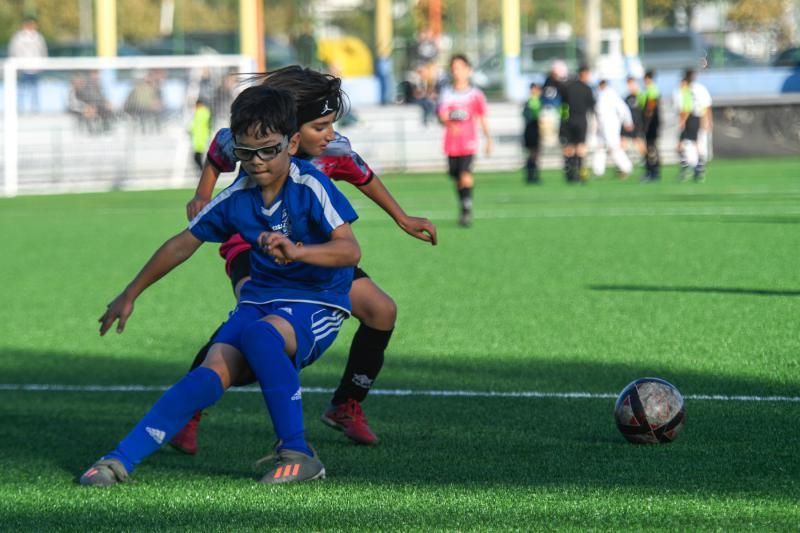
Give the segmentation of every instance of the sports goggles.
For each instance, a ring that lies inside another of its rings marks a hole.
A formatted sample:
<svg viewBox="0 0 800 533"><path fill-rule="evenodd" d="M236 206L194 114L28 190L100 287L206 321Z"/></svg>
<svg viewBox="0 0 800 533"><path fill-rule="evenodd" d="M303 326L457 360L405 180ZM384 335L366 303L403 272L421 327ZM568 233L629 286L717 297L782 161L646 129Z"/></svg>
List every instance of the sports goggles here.
<svg viewBox="0 0 800 533"><path fill-rule="evenodd" d="M275 159L281 152L287 148L288 144L288 137L284 136L282 141L278 144L260 147L258 148L251 148L235 144L233 148L233 153L236 158L241 161L249 161L255 156L265 162Z"/></svg>

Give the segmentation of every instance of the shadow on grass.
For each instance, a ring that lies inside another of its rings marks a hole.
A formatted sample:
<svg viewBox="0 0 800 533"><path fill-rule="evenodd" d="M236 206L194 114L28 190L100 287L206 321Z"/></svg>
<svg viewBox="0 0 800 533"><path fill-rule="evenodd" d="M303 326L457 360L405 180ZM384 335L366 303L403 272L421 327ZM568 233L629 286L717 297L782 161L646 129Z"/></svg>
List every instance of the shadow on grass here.
<svg viewBox="0 0 800 533"><path fill-rule="evenodd" d="M306 394L305 404L308 438L317 447L334 483L387 485L488 487L492 486L637 488L741 494L749 492L780 495L799 494L800 463L789 443L794 442L800 402L687 401L687 424L684 434L672 445L632 446L617 433L612 417L614 398L559 399L546 398L371 396L364 406L382 443L375 448L357 447L317 421L328 400L328 394ZM3 416L4 436L0 441L0 462L4 467L0 479L43 479L42 483L71 484L83 469L116 444L159 396L159 392L88 392L0 391L0 399L7 414ZM475 373L486 381L508 380L513 391L521 384L513 376L553 383L557 392L565 382L573 385L568 389L607 392L610 386L619 391L630 379L644 375L661 375L676 384L684 394L769 392L789 395L798 391L790 385L673 370L662 368L635 368L625 365L535 359L509 362L499 356L477 362L436 360L415 370L437 374L442 390L458 385L457 372ZM219 475L221 483L258 478L250 463L268 451L274 438L259 394L227 394L203 422L200 436L201 454L192 458L164 449L144 463L135 476L142 483L169 483L182 478L188 483ZM93 378L83 383L104 383L103 376L92 373L94 359L71 360ZM51 371L38 382L63 382L57 371ZM137 361L116 361L134 375ZM155 374L171 374L172 364Z"/></svg>
<svg viewBox="0 0 800 533"><path fill-rule="evenodd" d="M800 296L800 290L768 289L747 288L703 286L671 286L649 285L622 284L618 285L602 284L588 285L589 290L600 291L644 292L697 293L731 294L736 295L779 296Z"/></svg>

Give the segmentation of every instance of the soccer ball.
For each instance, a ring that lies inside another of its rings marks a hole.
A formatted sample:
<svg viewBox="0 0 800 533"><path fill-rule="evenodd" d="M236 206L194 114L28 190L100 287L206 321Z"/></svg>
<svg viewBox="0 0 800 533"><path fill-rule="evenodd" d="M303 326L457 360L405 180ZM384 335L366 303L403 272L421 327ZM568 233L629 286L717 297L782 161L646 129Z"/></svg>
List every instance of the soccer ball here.
<svg viewBox="0 0 800 533"><path fill-rule="evenodd" d="M670 442L677 438L683 427L685 418L684 402L681 394L673 385L663 379L650 377L637 379L625 387L618 398L615 407L615 418L618 429L629 442L640 444L653 444Z"/></svg>

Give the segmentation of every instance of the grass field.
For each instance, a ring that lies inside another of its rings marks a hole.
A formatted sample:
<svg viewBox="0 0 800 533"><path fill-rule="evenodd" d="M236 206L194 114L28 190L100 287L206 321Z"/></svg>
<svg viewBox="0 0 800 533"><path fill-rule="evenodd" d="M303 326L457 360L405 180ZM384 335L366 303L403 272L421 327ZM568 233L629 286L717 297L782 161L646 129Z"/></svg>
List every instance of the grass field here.
<svg viewBox="0 0 800 533"><path fill-rule="evenodd" d="M431 217L439 226L440 246L431 247L407 237L353 189L343 185L362 217L354 227L363 249L363 267L399 303L400 317L383 371L364 409L383 442L375 448L356 447L317 421L342 370L356 321L351 320L327 355L302 374L308 435L329 471L326 481L274 488L259 486L251 462L267 452L274 438L259 394L245 391L226 395L201 424L201 454L189 458L164 448L134 472L135 482L103 491L80 488L75 479L92 462L115 445L160 394L158 390L91 390L85 386L169 386L185 372L194 353L232 308L230 289L212 244L142 296L124 334L98 337L96 318L161 242L181 229L189 191L108 193L0 200L0 279L3 285L0 324L0 530L418 530L750 530L797 531L800 520L800 432L800 160L714 161L705 184L601 181L569 188L556 172L544 173L545 185L525 188L517 174L478 175L475 226L467 230L455 226L455 195L443 175L388 176L385 181L409 212ZM630 380L651 374L669 379L686 395L687 425L676 443L656 446L631 446L617 433L612 416L614 397ZM29 384L54 386L30 391Z"/></svg>

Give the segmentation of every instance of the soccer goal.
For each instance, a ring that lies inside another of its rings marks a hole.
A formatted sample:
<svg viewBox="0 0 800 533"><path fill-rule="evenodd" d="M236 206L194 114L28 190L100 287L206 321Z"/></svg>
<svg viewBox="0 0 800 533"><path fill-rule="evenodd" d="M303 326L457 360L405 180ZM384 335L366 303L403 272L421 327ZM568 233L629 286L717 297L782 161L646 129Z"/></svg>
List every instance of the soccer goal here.
<svg viewBox="0 0 800 533"><path fill-rule="evenodd" d="M207 56L123 57L115 58L51 58L21 62L15 59L5 60L2 70L2 156L3 178L2 195L101 191L115 189L146 189L184 187L195 184L200 173L194 157L198 136L192 141L191 132L198 99L205 105L204 116L211 116L211 132L227 124L230 104L242 86L243 74L253 72L253 61L245 56L211 55Z"/></svg>

